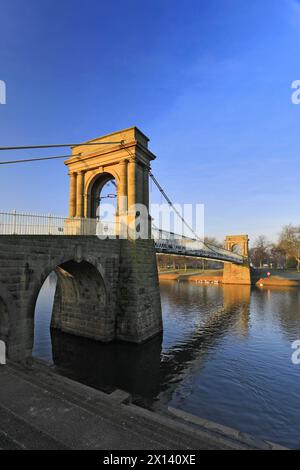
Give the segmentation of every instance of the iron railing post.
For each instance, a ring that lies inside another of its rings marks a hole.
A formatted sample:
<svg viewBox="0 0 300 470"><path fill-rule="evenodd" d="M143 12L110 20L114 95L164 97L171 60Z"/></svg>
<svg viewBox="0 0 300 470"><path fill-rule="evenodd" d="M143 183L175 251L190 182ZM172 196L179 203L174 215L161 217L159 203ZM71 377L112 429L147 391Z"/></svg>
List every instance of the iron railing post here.
<svg viewBox="0 0 300 470"><path fill-rule="evenodd" d="M16 235L16 223L17 211L15 210L13 210L13 235Z"/></svg>

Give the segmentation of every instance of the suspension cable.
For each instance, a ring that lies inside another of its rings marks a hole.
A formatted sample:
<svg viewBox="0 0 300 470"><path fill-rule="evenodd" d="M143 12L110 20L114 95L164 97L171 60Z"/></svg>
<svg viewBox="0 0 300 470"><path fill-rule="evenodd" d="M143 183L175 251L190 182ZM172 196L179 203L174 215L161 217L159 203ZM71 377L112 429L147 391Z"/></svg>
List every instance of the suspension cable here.
<svg viewBox="0 0 300 470"><path fill-rule="evenodd" d="M180 219L196 238L199 241L205 246L212 251L216 253L215 250L208 245L202 240L201 239L185 220L180 213L176 208L161 186L149 168L148 171L151 179L157 187L161 193L162 195L166 200L169 205L174 211L178 216ZM129 149L125 148L125 149L130 156L133 157L133 156Z"/></svg>
<svg viewBox="0 0 300 470"><path fill-rule="evenodd" d="M176 208L156 179L149 168L148 170L149 174L150 177L168 203L170 207L172 207L174 211L178 216L180 219L186 226L196 238L198 240L204 243L200 238L185 220L180 213ZM133 156L129 149L126 148L127 153L132 157L134 157Z"/></svg>
<svg viewBox="0 0 300 470"><path fill-rule="evenodd" d="M174 211L187 228L191 231L198 241L200 241L207 248L217 254L218 254L210 244L205 243L205 241L200 238L192 228L186 221L182 216L165 192L151 171L150 169L149 171L149 175L150 177L161 193L162 195L168 203L169 205Z"/></svg>
<svg viewBox="0 0 300 470"><path fill-rule="evenodd" d="M158 189L169 205L184 224L199 241L203 242L200 238L192 228L186 221L182 216L165 192L151 171L149 169L149 175L152 180Z"/></svg>
<svg viewBox="0 0 300 470"><path fill-rule="evenodd" d="M61 156L53 156L45 157L33 158L29 158L17 160L4 161L0 161L0 165L4 165L21 163L25 163L32 162L49 160L60 159L67 159L71 157L80 157L80 155L71 155L73 156L68 155L65 155Z"/></svg>
<svg viewBox="0 0 300 470"><path fill-rule="evenodd" d="M99 142L75 144L74 143L68 144L54 144L44 145L24 146L4 147L0 147L0 151L20 150L31 149L43 149L60 147L70 147L83 146L108 145L119 144L121 145L125 142L124 141L106 142ZM80 157L80 155L64 155L62 156L39 157L37 158L27 158L16 160L0 162L0 165L23 163L41 161L59 159L67 158Z"/></svg>
<svg viewBox="0 0 300 470"><path fill-rule="evenodd" d="M38 149L55 148L83 146L88 146L105 145L122 144L124 143L123 139L122 141L104 142L75 143L63 144L52 144L42 145L24 146L2 147L0 147L0 151L20 150L27 149Z"/></svg>

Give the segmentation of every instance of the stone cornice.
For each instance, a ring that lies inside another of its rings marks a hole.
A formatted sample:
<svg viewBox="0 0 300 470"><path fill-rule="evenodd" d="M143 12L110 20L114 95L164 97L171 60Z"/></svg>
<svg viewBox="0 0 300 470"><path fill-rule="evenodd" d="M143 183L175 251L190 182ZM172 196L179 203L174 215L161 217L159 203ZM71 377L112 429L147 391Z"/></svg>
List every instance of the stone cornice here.
<svg viewBox="0 0 300 470"><path fill-rule="evenodd" d="M120 162L120 160L127 160L130 158L135 157L139 161L144 164L148 164L149 160L153 160L157 157L148 149L135 140L128 143L107 148L104 148L103 151L87 152L85 153L82 148L85 145L81 146L81 151L80 156L73 156L64 162L66 166L71 166L77 163L82 163L89 160L89 167L91 164L90 160L99 158L100 157L104 157L103 164L116 164ZM127 155L121 156L120 154L123 150ZM105 162L105 156L108 156L107 160Z"/></svg>

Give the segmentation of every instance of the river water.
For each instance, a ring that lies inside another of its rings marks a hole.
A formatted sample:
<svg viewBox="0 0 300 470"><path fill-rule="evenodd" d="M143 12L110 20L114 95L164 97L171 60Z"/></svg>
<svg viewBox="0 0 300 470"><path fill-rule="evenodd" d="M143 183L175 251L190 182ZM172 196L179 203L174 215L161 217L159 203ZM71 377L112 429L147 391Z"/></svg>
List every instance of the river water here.
<svg viewBox="0 0 300 470"><path fill-rule="evenodd" d="M161 281L161 292L164 326L164 338L156 338L140 346L122 343L104 344L54 331L49 328L56 281L54 275L47 279L40 293L36 306L34 355L48 362L52 362L59 373L107 392L119 387L132 393L135 402L149 408L171 405L199 416L292 448L300 448L300 366L292 363L292 342L300 338L300 290L296 288L251 288L247 286L228 286L193 284L185 282Z"/></svg>

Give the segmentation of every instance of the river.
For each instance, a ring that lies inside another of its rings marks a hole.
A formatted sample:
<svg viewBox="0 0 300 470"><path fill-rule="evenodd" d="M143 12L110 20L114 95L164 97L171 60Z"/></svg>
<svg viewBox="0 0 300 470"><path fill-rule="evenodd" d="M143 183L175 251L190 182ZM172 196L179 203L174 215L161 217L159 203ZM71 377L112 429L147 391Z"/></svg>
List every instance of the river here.
<svg viewBox="0 0 300 470"><path fill-rule="evenodd" d="M135 403L154 409L169 405L253 435L292 448L300 448L300 366L292 363L292 342L300 338L300 290L296 288L274 288L262 289L239 286L204 285L172 281L162 281L160 286L163 312L164 330L163 338L155 338L140 346L122 343L104 344L54 331L50 332L50 319L56 282L55 275L51 275L46 281L40 293L36 307L34 356L54 364L58 372L93 387L109 392L118 387L132 393Z"/></svg>

